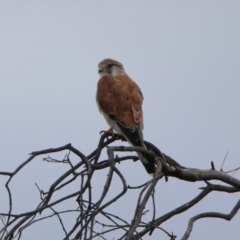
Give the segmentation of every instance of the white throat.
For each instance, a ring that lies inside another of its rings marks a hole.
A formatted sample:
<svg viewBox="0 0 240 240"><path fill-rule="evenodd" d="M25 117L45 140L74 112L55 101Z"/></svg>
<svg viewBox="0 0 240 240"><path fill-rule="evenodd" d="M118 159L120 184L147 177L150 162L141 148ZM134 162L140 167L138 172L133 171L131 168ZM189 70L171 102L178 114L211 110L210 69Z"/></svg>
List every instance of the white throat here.
<svg viewBox="0 0 240 240"><path fill-rule="evenodd" d="M111 70L111 75L114 76L120 75L124 73L124 70L119 68L120 67L114 66L113 66Z"/></svg>

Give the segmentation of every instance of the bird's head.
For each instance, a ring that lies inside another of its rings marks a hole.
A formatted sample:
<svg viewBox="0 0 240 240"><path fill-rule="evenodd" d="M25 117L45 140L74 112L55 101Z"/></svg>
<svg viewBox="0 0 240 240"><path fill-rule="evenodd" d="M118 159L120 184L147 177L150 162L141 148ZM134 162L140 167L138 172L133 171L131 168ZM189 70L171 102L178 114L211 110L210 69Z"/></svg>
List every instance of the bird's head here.
<svg viewBox="0 0 240 240"><path fill-rule="evenodd" d="M111 59L108 58L101 61L98 65L98 71L101 77L105 76L106 75L113 75L111 76L121 75L125 73L125 71L123 65L119 62L115 60Z"/></svg>

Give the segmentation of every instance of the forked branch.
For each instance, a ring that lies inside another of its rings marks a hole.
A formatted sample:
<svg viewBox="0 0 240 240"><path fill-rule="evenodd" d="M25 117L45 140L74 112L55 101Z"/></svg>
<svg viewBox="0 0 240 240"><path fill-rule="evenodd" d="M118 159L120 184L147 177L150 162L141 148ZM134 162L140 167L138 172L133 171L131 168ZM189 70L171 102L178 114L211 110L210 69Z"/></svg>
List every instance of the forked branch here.
<svg viewBox="0 0 240 240"><path fill-rule="evenodd" d="M72 239L108 239L109 234L116 231L118 234L117 239L140 239L147 234L151 235L154 230L161 229L160 225L175 216L193 207L212 191L218 191L230 193L235 193L240 191L240 180L224 172L215 170L214 165L208 170L203 170L183 167L176 161L162 152L155 146L151 143L145 142L147 149L139 147L109 146L109 144L119 139L117 135L109 138L108 134L103 134L100 139L97 148L87 156L70 144L65 145L61 147L32 152L29 158L20 165L12 172L7 172L1 171L0 175L8 178L5 186L8 194L9 208L4 213L0 213L2 225L2 229L0 229L0 239L8 240L16 238L20 239L24 230L39 222L52 217L56 217L63 232L63 239L67 240ZM43 156L44 162L51 163L64 163L67 168L65 172L54 180L45 191L38 187L40 194L39 202L36 207L27 212L16 214L13 210L13 199L9 184L28 163L35 160L39 156ZM156 216L156 207L154 193L155 188L164 175L166 180L171 177L190 182L203 181L207 184L195 198L164 215L160 216ZM141 183L137 186L129 187L123 173L118 169L116 163L131 161L137 161L138 157L134 154L129 156L130 152L141 152L155 160L157 168L154 178L143 184ZM135 203L130 201L128 202L135 210L130 222L129 218L124 219L109 212L109 207L115 205L121 197L134 190L139 192L138 201ZM200 218L209 217L216 217L231 220L234 216L239 208L240 202L238 202L230 214L212 213L205 213L197 215L189 220L189 224L183 239L188 239L193 227L194 222ZM94 184L93 177L104 169L108 169L108 175L102 179L102 185L97 188L103 190L97 199L93 198ZM63 216L73 212L78 215L71 228L67 230L64 224L64 220ZM145 208L149 202L153 204L152 220L149 222L142 222L142 216L149 211ZM109 191L113 186L113 178L119 178L118 193L114 196L109 195ZM72 201L71 208L62 210L56 211L56 206L60 209L61 204L67 201ZM48 154L53 154L61 151L65 151L63 160L58 160L52 157ZM210 184L209 180L217 180L229 185L227 186ZM72 182L77 182L79 188L69 191L69 187ZM78 162L74 165L70 158L70 154L78 158ZM175 239L176 236L162 229L170 239ZM107 159L102 158L102 152L107 146ZM115 156L117 152L124 152L128 155L121 157ZM46 209L50 209L50 214L45 216L39 214L46 214ZM102 231L97 230L96 225L102 225ZM151 195L153 201L150 202Z"/></svg>

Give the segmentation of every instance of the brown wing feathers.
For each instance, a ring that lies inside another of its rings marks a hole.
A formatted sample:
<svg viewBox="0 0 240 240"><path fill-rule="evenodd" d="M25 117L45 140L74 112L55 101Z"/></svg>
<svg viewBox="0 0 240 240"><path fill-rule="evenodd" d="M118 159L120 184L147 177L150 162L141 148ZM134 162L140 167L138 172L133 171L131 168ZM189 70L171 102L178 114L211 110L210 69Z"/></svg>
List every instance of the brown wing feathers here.
<svg viewBox="0 0 240 240"><path fill-rule="evenodd" d="M97 100L100 107L107 115L115 115L116 119L115 120L120 123L125 127L133 129L139 126L143 129L143 116L141 106L142 106L143 96L137 84L132 81L127 75L121 76L105 76L100 79L98 83L98 87Z"/></svg>

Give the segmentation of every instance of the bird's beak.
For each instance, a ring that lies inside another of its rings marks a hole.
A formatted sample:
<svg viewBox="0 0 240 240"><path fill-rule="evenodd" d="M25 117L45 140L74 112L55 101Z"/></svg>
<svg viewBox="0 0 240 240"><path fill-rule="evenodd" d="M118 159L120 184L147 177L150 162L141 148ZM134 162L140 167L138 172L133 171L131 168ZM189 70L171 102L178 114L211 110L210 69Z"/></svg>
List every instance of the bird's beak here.
<svg viewBox="0 0 240 240"><path fill-rule="evenodd" d="M99 74L103 72L102 68L101 70L100 68L98 71Z"/></svg>

